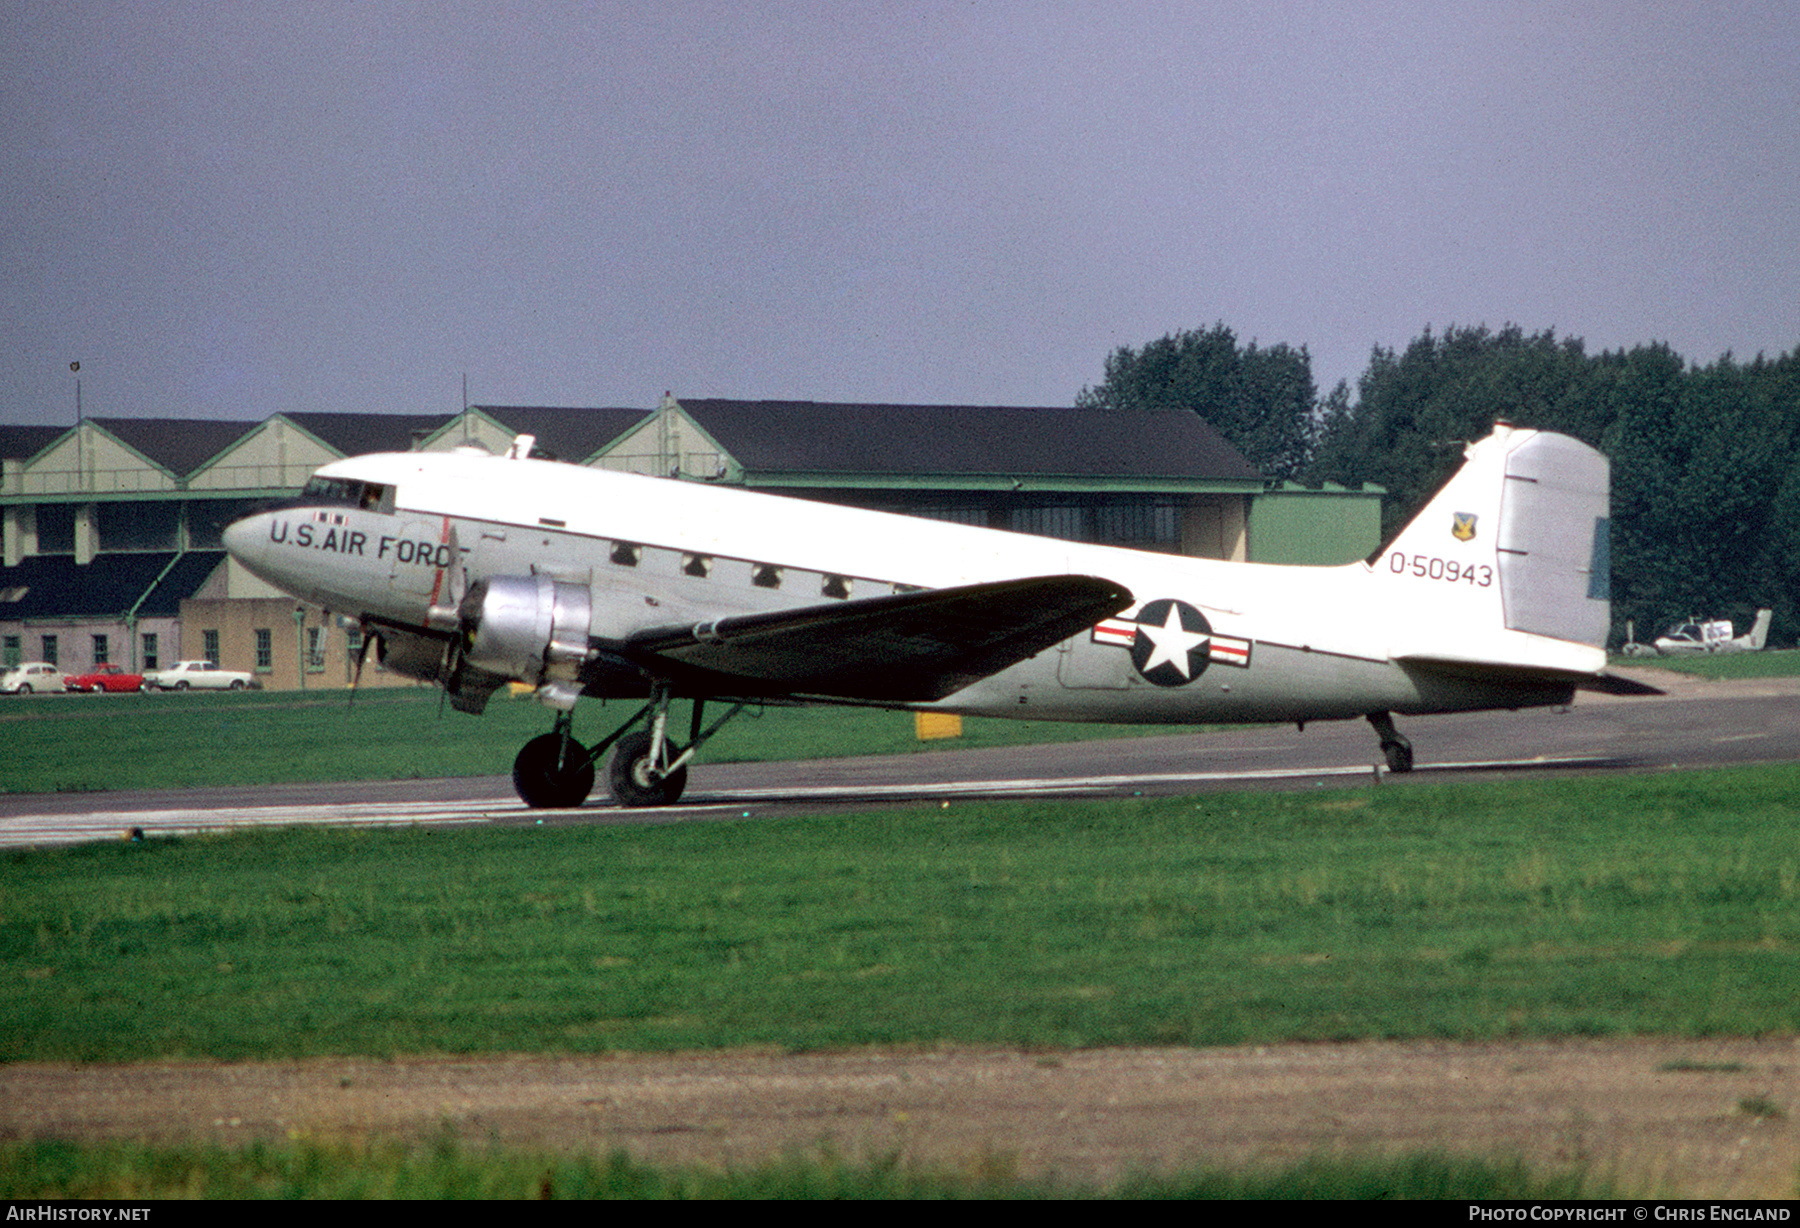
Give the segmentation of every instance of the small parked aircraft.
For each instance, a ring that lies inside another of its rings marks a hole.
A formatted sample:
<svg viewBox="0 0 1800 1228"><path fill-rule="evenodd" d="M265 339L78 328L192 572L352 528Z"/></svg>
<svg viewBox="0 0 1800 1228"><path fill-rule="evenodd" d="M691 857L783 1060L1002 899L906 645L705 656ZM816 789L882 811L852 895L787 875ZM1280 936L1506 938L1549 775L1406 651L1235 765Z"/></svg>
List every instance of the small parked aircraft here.
<svg viewBox="0 0 1800 1228"><path fill-rule="evenodd" d="M1772 610L1758 609L1751 631L1742 636L1735 636L1731 620L1691 621L1672 626L1652 642L1657 654L1670 656L1704 653L1728 653L1760 650L1764 648L1772 618Z"/></svg>
<svg viewBox="0 0 1800 1228"><path fill-rule="evenodd" d="M533 459L525 435L502 458L479 450L367 455L323 466L295 501L235 521L224 542L241 565L287 592L360 623L387 670L442 686L456 709L478 713L502 684L525 683L556 713L552 730L526 743L513 767L519 795L532 807L576 807L588 796L605 755L612 794L624 805L665 805L680 797L694 753L746 704L807 702L854 704L1036 719L1171 724L1369 719L1392 771L1410 771L1414 752L1391 715L1568 704L1578 688L1637 694L1650 689L1607 674L1609 468L1604 456L1572 438L1501 424L1467 450L1465 464L1393 542L1367 561L1334 567L1241 564L1082 544L669 479L634 476ZM633 718L590 747L573 737L572 712L579 697L647 699ZM675 699L692 701L685 737L670 719ZM703 708L718 700L731 707L708 725Z"/></svg>

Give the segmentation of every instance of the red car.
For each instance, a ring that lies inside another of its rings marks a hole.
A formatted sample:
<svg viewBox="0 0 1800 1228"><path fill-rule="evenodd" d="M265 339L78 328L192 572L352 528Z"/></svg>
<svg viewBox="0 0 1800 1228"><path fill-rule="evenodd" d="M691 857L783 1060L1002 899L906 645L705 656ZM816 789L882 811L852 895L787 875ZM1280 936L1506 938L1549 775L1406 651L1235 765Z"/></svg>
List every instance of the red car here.
<svg viewBox="0 0 1800 1228"><path fill-rule="evenodd" d="M135 692L142 688L144 679L141 674L128 673L115 664L98 665L92 672L66 678L65 685L66 691L93 692Z"/></svg>

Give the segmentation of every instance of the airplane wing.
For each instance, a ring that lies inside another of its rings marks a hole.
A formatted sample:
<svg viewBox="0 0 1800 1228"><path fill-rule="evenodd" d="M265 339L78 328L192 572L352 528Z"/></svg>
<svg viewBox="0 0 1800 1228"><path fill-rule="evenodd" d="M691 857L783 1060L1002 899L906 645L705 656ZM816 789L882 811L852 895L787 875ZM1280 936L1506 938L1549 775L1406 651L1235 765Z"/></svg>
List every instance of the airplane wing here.
<svg viewBox="0 0 1800 1228"><path fill-rule="evenodd" d="M1135 597L1121 585L1100 578L1064 575L1004 581L817 605L793 610L726 617L712 622L640 630L627 638L620 654L655 672L715 694L748 697L805 696L854 700L927 701L938 699L1039 652L1128 607Z"/></svg>

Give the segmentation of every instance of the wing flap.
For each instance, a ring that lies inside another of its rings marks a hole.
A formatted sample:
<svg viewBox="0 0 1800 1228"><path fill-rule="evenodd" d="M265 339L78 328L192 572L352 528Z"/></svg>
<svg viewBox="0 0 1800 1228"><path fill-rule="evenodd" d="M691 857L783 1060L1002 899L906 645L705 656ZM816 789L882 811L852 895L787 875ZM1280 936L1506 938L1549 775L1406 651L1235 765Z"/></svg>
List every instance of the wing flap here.
<svg viewBox="0 0 1800 1228"><path fill-rule="evenodd" d="M647 670L712 693L745 696L792 696L907 702L936 700L1027 658L1128 607L1135 598L1124 586L1096 577L1064 575L1021 579L823 604L793 610L732 616L705 623L646 629L628 636L622 654Z"/></svg>

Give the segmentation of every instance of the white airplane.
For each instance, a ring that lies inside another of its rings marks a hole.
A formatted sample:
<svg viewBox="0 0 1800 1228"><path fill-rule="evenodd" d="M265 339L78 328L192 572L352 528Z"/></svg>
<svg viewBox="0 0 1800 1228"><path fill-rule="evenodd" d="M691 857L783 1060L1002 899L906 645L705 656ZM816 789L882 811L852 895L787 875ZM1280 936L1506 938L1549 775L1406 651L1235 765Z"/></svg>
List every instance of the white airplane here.
<svg viewBox="0 0 1800 1228"><path fill-rule="evenodd" d="M513 768L519 794L531 807L574 807L587 798L606 752L611 791L622 805L670 804L680 796L694 752L746 703L828 702L1035 719L1158 724L1299 722L1367 717L1394 772L1411 770L1413 752L1391 715L1568 704L1578 688L1637 694L1651 689L1607 674L1609 466L1603 455L1570 437L1502 425L1466 450L1466 463L1394 542L1367 561L1334 567L1243 564L1081 544L676 480L635 476L528 458L532 440L522 435L504 458L475 450L358 456L321 467L298 499L234 522L224 543L241 565L294 596L360 622L388 670L443 686L456 709L478 713L500 685L524 682L556 713L551 731L526 743ZM591 747L574 739L571 713L579 697L648 699L636 716ZM693 702L685 738L671 726L671 703ZM708 726L702 707L715 699L733 706Z"/></svg>
<svg viewBox="0 0 1800 1228"><path fill-rule="evenodd" d="M1757 609L1753 627L1747 634L1735 637L1731 620L1692 621L1674 626L1653 641L1654 650L1660 655L1671 656L1705 653L1729 653L1761 650L1765 647L1768 631L1772 621L1772 609Z"/></svg>

